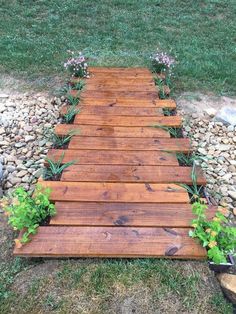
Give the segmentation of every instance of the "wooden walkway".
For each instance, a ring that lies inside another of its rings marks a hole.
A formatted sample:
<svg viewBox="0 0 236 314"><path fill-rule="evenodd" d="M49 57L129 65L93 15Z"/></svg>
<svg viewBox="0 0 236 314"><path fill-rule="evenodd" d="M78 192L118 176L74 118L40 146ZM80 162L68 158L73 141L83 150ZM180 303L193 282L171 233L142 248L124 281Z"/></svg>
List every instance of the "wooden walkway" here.
<svg viewBox="0 0 236 314"><path fill-rule="evenodd" d="M190 152L190 142L187 138L173 139L167 131L153 126L158 124L165 126L181 127L181 118L177 116L164 116L162 108L176 109L174 100L160 100L150 70L143 68L91 68L91 75L82 94L82 100L79 106L82 112L77 115L73 124L69 125L60 124L56 128L56 133L62 136L72 130L80 132L71 139L67 150L51 149L47 157L58 159L64 151L64 162L76 160L75 164L64 171L60 181L46 181L41 183L52 189L51 199L56 205L57 215L51 219L49 226L39 227L38 232L29 243L19 249L15 248L14 254L22 256L70 257L163 257L201 259L207 254L204 249L188 236L190 222L193 217L187 192L176 183L191 184L191 168L179 166L175 152ZM202 173L198 171L198 183L202 185L206 183ZM213 215L213 209L209 209L209 216ZM67 109L63 107L62 114Z"/></svg>

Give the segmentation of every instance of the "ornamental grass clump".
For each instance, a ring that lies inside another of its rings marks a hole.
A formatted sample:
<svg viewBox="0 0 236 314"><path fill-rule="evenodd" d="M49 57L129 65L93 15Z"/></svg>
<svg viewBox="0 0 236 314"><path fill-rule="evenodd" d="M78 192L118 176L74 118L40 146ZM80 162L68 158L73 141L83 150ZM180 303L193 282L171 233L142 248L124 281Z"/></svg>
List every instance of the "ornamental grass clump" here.
<svg viewBox="0 0 236 314"><path fill-rule="evenodd" d="M72 51L69 51L70 55L71 55L68 59L64 64L64 68L68 70L72 76L73 77L87 78L89 77L88 66L85 56L80 51L77 56L76 53Z"/></svg>
<svg viewBox="0 0 236 314"><path fill-rule="evenodd" d="M234 254L236 247L236 228L229 225L228 219L226 217L228 214L228 209L219 206L214 218L208 220L205 213L207 209L207 205L205 204L205 200L197 199L192 205L192 209L193 213L198 217L192 220L192 224L193 230L189 231L189 235L190 237L198 239L203 247L207 248L207 254L208 258L216 264L227 263L227 256L230 254Z"/></svg>
<svg viewBox="0 0 236 314"><path fill-rule="evenodd" d="M152 57L151 55L152 65L154 72L159 73L168 72L170 76L171 71L174 66L175 62L175 59L167 54L167 53L162 52L157 49L157 51Z"/></svg>
<svg viewBox="0 0 236 314"><path fill-rule="evenodd" d="M30 234L36 234L39 225L46 224L50 217L56 214L55 206L50 202L49 198L51 191L50 189L37 185L34 194L32 196L21 187L16 188L11 195L7 198L3 198L2 203L2 207L5 213L8 218L8 223L12 226L14 230L22 231L21 238L19 239L15 239L16 247L20 248L22 244L27 243L30 239Z"/></svg>

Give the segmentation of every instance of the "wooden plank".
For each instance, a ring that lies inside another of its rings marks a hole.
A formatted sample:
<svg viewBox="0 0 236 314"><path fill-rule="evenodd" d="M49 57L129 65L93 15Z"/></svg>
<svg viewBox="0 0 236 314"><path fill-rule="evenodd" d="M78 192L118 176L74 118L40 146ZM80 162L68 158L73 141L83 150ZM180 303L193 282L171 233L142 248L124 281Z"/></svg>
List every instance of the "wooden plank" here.
<svg viewBox="0 0 236 314"><path fill-rule="evenodd" d="M145 227L176 227L180 228L189 227L194 216L191 209L191 204L175 204L127 203L100 203L90 202L86 203L82 202L57 202L55 203L57 214L50 220L50 225L99 226L116 226ZM207 211L207 216L209 219L213 217L216 211L216 207L210 206Z"/></svg>
<svg viewBox="0 0 236 314"><path fill-rule="evenodd" d="M83 99L87 97L100 98L112 98L125 97L128 99L140 99L155 100L157 97L158 99L158 92L156 91L131 91L130 90L124 91L113 91L109 90L103 91L94 91L92 92L88 90L88 92L85 88L85 90L81 92L81 98Z"/></svg>
<svg viewBox="0 0 236 314"><path fill-rule="evenodd" d="M175 184L171 184L127 183L115 183L79 182L46 181L40 181L40 184L45 187L49 187L52 191L50 197L51 201L83 201L88 202L92 200L96 202L132 202L137 203L141 202L158 203L189 203L189 196L185 189Z"/></svg>
<svg viewBox="0 0 236 314"><path fill-rule="evenodd" d="M189 229L185 228L155 228L103 227L70 227L66 226L52 227L39 227L37 234L32 237L33 240L20 248L14 250L14 255L24 256L61 257L151 257L188 258L201 259L206 257L206 252L204 248L193 239L188 236Z"/></svg>
<svg viewBox="0 0 236 314"><path fill-rule="evenodd" d="M149 84L144 84L126 83L126 85L124 85L113 83L112 85L112 80L110 84L96 82L88 84L86 86L84 90L87 91L92 92L96 94L96 92L144 92L156 92L157 89L155 85L153 84L147 83Z"/></svg>
<svg viewBox="0 0 236 314"><path fill-rule="evenodd" d="M93 105L87 106L81 104L77 106L78 110L79 108L81 109L80 116L85 115L100 115L127 116L151 116L155 117L159 116L163 116L163 112L161 108L152 107L152 108L142 107L138 107L116 106L100 106L102 105L95 106L91 106ZM61 111L61 115L64 115L67 111L70 106L69 104L68 106L66 106L62 107Z"/></svg>
<svg viewBox="0 0 236 314"><path fill-rule="evenodd" d="M190 167L184 167L176 166L178 167L160 166L138 166L116 165L73 165L63 171L61 181L73 182L77 181L86 182L131 182L162 183L179 183L192 184L192 176L191 178L192 168ZM197 180L198 185L206 185L206 181L202 172L199 167L196 172Z"/></svg>
<svg viewBox="0 0 236 314"><path fill-rule="evenodd" d="M96 164L125 165L168 165L172 166L175 165L179 165L175 154L159 151L131 151L97 150L71 150L69 149L65 150L55 149L51 149L48 153L48 158L58 160L64 153L63 164L73 160L77 164Z"/></svg>
<svg viewBox="0 0 236 314"><path fill-rule="evenodd" d="M86 115L82 115L78 114L75 118L74 124L93 125L97 125L120 126L126 126L124 127L139 126L139 127L148 126L160 125L167 126L180 127L182 123L182 121L181 117L175 116L152 117L143 116L145 117L137 116L136 117L130 116L106 116Z"/></svg>
<svg viewBox="0 0 236 314"><path fill-rule="evenodd" d="M136 138L134 137L144 138L149 137L153 138L155 137L166 138L170 138L170 133L160 128L146 127L128 127L110 126L88 125L60 124L55 126L55 133L61 136L67 135L70 132L76 132L76 136L106 136L123 137L123 138L127 137L131 137Z"/></svg>
<svg viewBox="0 0 236 314"><path fill-rule="evenodd" d="M119 75L124 73L125 74L129 73L133 75L134 75L137 73L144 73L151 74L151 71L148 69L144 67L131 67L133 68L125 67L102 67L99 66L95 67L89 67L89 71L91 74L96 73L110 73L108 74L118 73Z"/></svg>
<svg viewBox="0 0 236 314"><path fill-rule="evenodd" d="M106 150L122 150L126 151L131 150L157 151L182 152L186 153L191 150L190 141L188 138L126 138L104 137L80 137L74 136L71 140L69 144L69 149L92 150L97 150L101 149Z"/></svg>
<svg viewBox="0 0 236 314"><path fill-rule="evenodd" d="M111 78L112 77L102 77L94 76L87 80L85 89L86 88L91 85L102 84L103 84L107 87L109 86L113 87L115 85L123 86L132 85L137 85L141 86L141 90L144 85L152 86L156 86L154 81L152 77L143 78L137 77L119 77L119 76Z"/></svg>
<svg viewBox="0 0 236 314"><path fill-rule="evenodd" d="M132 99L128 99L121 97L117 98L100 98L98 99L90 97L85 97L87 98L80 102L81 107L82 106L86 105L87 106L95 106L93 105L99 106L97 105L112 107L118 106L121 107L139 107L144 108L142 107L155 108L165 108L174 109L176 108L176 104L174 100L169 99L163 100L160 99L156 100L148 100ZM76 91L72 91L72 95L76 96L77 92Z"/></svg>

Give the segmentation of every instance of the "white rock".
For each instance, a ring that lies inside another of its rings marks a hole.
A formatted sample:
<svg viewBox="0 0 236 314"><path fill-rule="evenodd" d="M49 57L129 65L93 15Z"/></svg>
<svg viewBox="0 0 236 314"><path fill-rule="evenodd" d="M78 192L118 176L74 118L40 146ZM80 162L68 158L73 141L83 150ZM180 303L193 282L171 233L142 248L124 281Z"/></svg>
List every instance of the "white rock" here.
<svg viewBox="0 0 236 314"><path fill-rule="evenodd" d="M228 195L234 200L236 200L236 191L228 191Z"/></svg>

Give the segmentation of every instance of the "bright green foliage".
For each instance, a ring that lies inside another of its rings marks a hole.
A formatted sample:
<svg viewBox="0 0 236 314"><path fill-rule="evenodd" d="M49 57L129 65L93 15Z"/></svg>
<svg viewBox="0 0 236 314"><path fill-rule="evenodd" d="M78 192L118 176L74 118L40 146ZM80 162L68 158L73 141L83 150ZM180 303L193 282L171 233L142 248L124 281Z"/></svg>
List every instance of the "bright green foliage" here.
<svg viewBox="0 0 236 314"><path fill-rule="evenodd" d="M192 166L195 162L207 162L205 161L209 159L209 157L203 156L195 152L196 153L189 153L185 154L181 152L177 152L176 155L179 162L182 165L188 166Z"/></svg>
<svg viewBox="0 0 236 314"><path fill-rule="evenodd" d="M157 124L152 127L159 128L160 128L170 133L170 135L174 138L181 138L183 137L182 133L182 129L181 128L173 127L169 127Z"/></svg>
<svg viewBox="0 0 236 314"><path fill-rule="evenodd" d="M16 230L25 230L22 235L20 242L25 243L29 241L29 235L37 233L37 228L43 220L44 221L48 216L52 216L56 214L55 207L52 203L51 205L49 198L50 194L50 189L44 189L39 185L37 185L34 193L33 197L21 187L16 188L9 199L5 198L3 202L4 204L3 208L5 212L8 217L8 221L11 226Z"/></svg>
<svg viewBox="0 0 236 314"><path fill-rule="evenodd" d="M44 172L43 176L45 180L49 180L51 179L58 180L63 170L72 165L76 162L75 161L71 161L63 164L62 162L64 157L64 152L59 159L57 161L49 159L50 158L45 158L46 162L48 163L48 167L46 167Z"/></svg>
<svg viewBox="0 0 236 314"><path fill-rule="evenodd" d="M79 134L79 131L70 131L72 132L68 132L68 134L64 136L60 136L58 135L54 132L52 132L51 137L51 139L53 143L53 147L56 148L61 148L65 145L68 144L71 139L74 135Z"/></svg>
<svg viewBox="0 0 236 314"><path fill-rule="evenodd" d="M76 96L74 96L70 94L67 95L67 100L68 104L74 106L78 105L79 101L80 101L80 97L78 93Z"/></svg>
<svg viewBox="0 0 236 314"><path fill-rule="evenodd" d="M64 114L63 119L66 124L69 124L73 122L75 115L80 113L80 109L75 106L77 105L72 105L74 106L70 106L67 108L67 112Z"/></svg>
<svg viewBox="0 0 236 314"><path fill-rule="evenodd" d="M73 83L73 79L71 83L71 88L72 90L76 90L80 91L84 88L85 84L85 81L84 80L74 81Z"/></svg>
<svg viewBox="0 0 236 314"><path fill-rule="evenodd" d="M174 113L176 113L175 109L163 108L162 110L164 115L167 116L172 116L177 115Z"/></svg>
<svg viewBox="0 0 236 314"><path fill-rule="evenodd" d="M178 184L181 186L186 189L186 190L191 196L191 200L197 200L201 198L201 195L203 191L204 186L199 186L197 182L197 179L196 164L194 163L193 162L191 174L192 183L191 185L183 184Z"/></svg>
<svg viewBox="0 0 236 314"><path fill-rule="evenodd" d="M171 81L170 76L167 76L162 78L158 77L154 77L155 85L158 86L159 94L160 99L165 99L169 98L172 84Z"/></svg>
<svg viewBox="0 0 236 314"><path fill-rule="evenodd" d="M220 207L215 215L214 219L208 220L205 213L207 209L207 205L200 200L198 200L192 204L192 209L193 213L198 217L192 220L192 226L194 229L189 232L190 237L198 239L202 245L202 246L207 248L208 252L207 251L208 258L217 264L224 263L228 262L226 258L229 253L233 253L236 247L236 228L227 225L228 221L226 217L223 215L224 209Z"/></svg>
<svg viewBox="0 0 236 314"><path fill-rule="evenodd" d="M71 81L67 83L62 87L60 88L59 93L60 95L64 95L69 93L70 91L75 90L80 91L84 88L85 84L85 81L83 80L74 80L72 79Z"/></svg>

